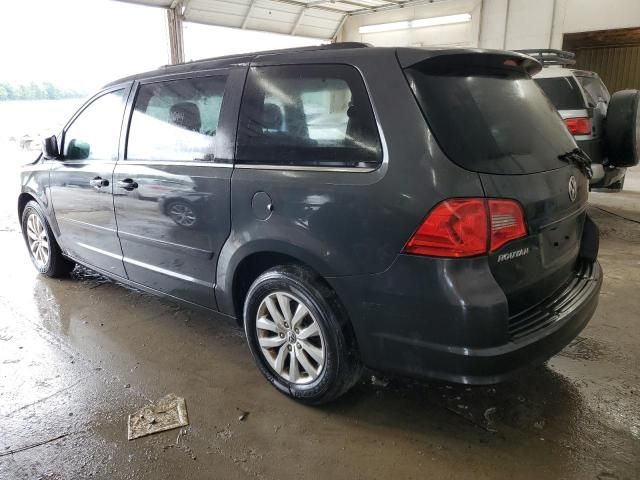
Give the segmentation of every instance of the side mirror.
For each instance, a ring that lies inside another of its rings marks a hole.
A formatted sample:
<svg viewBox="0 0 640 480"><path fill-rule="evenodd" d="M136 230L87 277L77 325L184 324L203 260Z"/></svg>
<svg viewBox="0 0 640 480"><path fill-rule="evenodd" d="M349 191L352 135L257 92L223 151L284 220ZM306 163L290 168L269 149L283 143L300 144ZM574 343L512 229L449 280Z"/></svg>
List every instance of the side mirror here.
<svg viewBox="0 0 640 480"><path fill-rule="evenodd" d="M45 159L52 159L56 160L59 159L60 155L57 137L54 135L44 139L42 142L42 149L43 155Z"/></svg>

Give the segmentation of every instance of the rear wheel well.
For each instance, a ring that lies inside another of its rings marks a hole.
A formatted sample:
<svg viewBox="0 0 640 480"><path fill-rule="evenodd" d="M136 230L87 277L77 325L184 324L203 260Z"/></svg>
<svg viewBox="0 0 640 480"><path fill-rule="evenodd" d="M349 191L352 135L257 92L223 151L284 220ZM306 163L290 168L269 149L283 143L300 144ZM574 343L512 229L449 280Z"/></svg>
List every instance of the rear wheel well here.
<svg viewBox="0 0 640 480"><path fill-rule="evenodd" d="M342 311L342 317L344 320L344 332L352 348L357 352L358 346L355 332L348 315L347 310L335 291L322 275L321 275L310 266L294 257L284 254L273 252L258 252L250 255L243 259L235 270L232 286L232 294L235 313L238 322L242 327L243 323L243 318L244 302L249 289L255 280L264 272L274 267L287 265L291 265L299 267L312 273L315 278L329 290L328 295L334 294L338 306Z"/></svg>
<svg viewBox="0 0 640 480"><path fill-rule="evenodd" d="M306 267L307 266L293 257L283 254L272 252L261 252L252 254L243 259L235 271L232 289L233 301L235 313L239 323L242 323L244 301L247 293L251 285L259 275L271 268L281 265L289 265L298 264Z"/></svg>

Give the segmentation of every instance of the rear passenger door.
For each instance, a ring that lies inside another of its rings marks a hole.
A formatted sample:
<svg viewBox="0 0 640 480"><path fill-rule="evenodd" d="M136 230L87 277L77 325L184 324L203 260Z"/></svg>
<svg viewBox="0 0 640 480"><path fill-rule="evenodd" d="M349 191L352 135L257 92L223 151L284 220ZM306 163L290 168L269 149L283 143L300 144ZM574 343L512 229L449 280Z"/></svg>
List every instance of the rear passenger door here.
<svg viewBox="0 0 640 480"><path fill-rule="evenodd" d="M232 82L232 77L245 75L242 71L221 70L198 75L180 76L140 82L134 99L128 108L129 123L125 159L118 163L114 172L114 203L125 268L129 279L150 288L199 305L215 308L214 286L215 268L220 249L230 230L230 201L229 194L237 111L232 96L226 95L227 85L242 85L240 81Z"/></svg>

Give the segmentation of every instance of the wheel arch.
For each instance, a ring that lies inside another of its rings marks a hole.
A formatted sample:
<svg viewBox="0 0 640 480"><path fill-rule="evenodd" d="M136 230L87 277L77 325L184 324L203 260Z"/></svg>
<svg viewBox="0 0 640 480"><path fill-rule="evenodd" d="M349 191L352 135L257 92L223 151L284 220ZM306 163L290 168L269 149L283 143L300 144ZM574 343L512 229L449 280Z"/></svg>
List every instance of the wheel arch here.
<svg viewBox="0 0 640 480"><path fill-rule="evenodd" d="M19 195L17 204L18 210L18 215L19 221L21 221L23 212L28 202L32 201L36 201L42 209L42 206L35 196L28 192L23 192Z"/></svg>
<svg viewBox="0 0 640 480"><path fill-rule="evenodd" d="M328 270L328 265L320 259L289 243L268 240L252 242L244 245L230 253L229 242L223 249L218 262L216 288L216 299L220 312L233 316L241 323L244 298L253 281L264 271L279 265L298 265L311 271L329 287L333 290L323 276Z"/></svg>

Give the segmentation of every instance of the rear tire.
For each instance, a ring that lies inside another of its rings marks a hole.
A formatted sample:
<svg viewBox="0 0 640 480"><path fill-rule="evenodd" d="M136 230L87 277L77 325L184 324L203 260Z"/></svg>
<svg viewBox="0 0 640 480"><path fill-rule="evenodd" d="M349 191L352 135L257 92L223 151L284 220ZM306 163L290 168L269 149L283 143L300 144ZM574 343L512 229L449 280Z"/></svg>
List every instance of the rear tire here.
<svg viewBox="0 0 640 480"><path fill-rule="evenodd" d="M63 256L60 248L57 243L49 225L38 203L34 201L29 201L23 210L21 222L23 237L27 246L31 260L38 272L46 276L54 278L66 276L73 270L76 264Z"/></svg>
<svg viewBox="0 0 640 480"><path fill-rule="evenodd" d="M250 349L259 369L268 381L282 393L298 401L309 404L323 404L337 398L353 386L361 377L362 369L352 331L345 312L336 295L317 275L307 269L293 265L274 267L260 275L251 286L246 297L244 308L244 327Z"/></svg>

